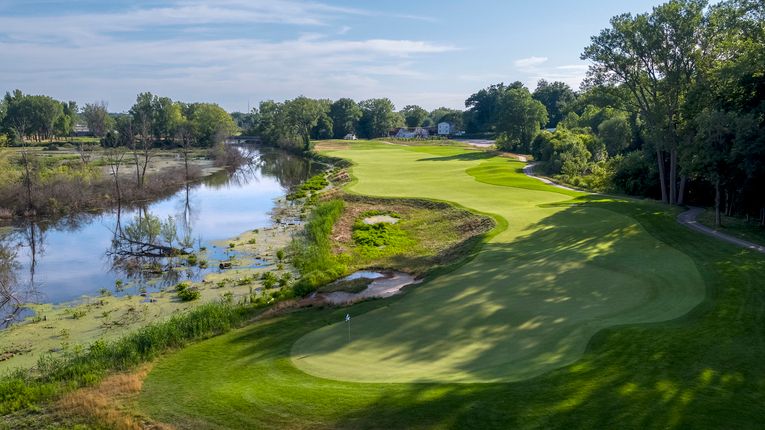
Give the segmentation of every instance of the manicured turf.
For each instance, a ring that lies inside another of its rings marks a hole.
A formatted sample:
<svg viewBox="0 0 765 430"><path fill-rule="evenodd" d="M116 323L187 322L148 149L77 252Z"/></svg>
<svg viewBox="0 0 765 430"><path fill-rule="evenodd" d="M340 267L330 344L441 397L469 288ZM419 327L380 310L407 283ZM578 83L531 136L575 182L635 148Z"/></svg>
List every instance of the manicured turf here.
<svg viewBox="0 0 765 430"><path fill-rule="evenodd" d="M650 271L667 267L651 258L653 252L667 253L674 261L691 261L700 274L708 293L702 303L684 316L667 322L614 327L601 330L590 341L583 355L574 363L526 380L510 383L361 383L336 381L309 375L295 368L290 352L294 343L303 336L316 336L315 328L338 322L349 311L353 316L354 331L369 314L386 318L417 297L417 289L402 297L359 304L347 309L304 311L267 321L183 349L161 360L146 380L139 407L152 418L187 428L663 428L758 428L765 418L765 330L765 289L765 258L707 238L675 224L675 211L653 203L612 201L580 196L580 206L533 207L535 195L513 189L524 196L528 205L519 204L506 214L510 226L482 250L499 254L493 266L476 266L474 274L464 273L465 280L485 269L498 275L507 265L502 256L529 267L527 272L516 272L528 286L540 272L550 272L550 283L565 279L577 280L576 273L590 265L620 268L637 278L659 276ZM467 286L478 298L450 296L443 308L458 308L462 300L491 302L506 294L475 286ZM476 167L485 159L464 160L462 170L445 161L443 180L462 186L465 167ZM493 248L507 235L517 235L515 252L504 255ZM637 246L646 254L636 261L618 256L624 246L628 250ZM542 250L524 260L521 252L539 249L534 237L549 243L553 254ZM459 371L470 376L497 374L493 368L482 371L476 366ZM526 232L524 221L540 210L550 210ZM501 187L495 187L490 200L497 208L503 207ZM567 289L584 286L575 282L571 288L560 283L562 291L550 291L550 298L570 293ZM640 305L657 319L669 310ZM496 335L490 330L479 332L474 341L481 342ZM427 318L426 312L441 312L430 304L427 311L419 311L410 318ZM423 154L392 148L404 159ZM610 232L597 221L603 217L615 223ZM438 278L420 287L426 292L440 282ZM438 323L448 329L459 323L441 319ZM549 193L547 204L566 198ZM655 250L643 244L660 237ZM594 269L596 277L618 275ZM491 357L494 345L478 354ZM449 186L441 186L443 193L458 193ZM558 253L564 260L563 268L554 261ZM404 183L392 177L390 188ZM460 269L479 263L481 255ZM685 272L687 268L675 265L669 269ZM476 177L495 184L498 178ZM354 190L364 193L361 179ZM360 160L355 173L362 177ZM603 316L599 322L620 316ZM421 324L417 330L434 330ZM413 173L403 169L402 178ZM363 145L377 151L377 145ZM555 304L542 305L554 310Z"/></svg>
<svg viewBox="0 0 765 430"><path fill-rule="evenodd" d="M609 210L548 204L571 199L518 171L523 164L503 158L483 159L484 153L442 147L405 149L383 145L377 150L331 152L354 162L353 175L359 180L350 190L363 194L431 198L451 201L476 210L501 216L509 227L492 238L475 259L458 269L416 288L397 304L352 318L351 343L344 323L323 327L300 339L293 348L293 364L308 373L330 379L366 382L490 382L526 379L579 359L592 335L604 327L629 323L663 321L681 316L703 300L704 284L690 258L652 237L633 219Z"/></svg>

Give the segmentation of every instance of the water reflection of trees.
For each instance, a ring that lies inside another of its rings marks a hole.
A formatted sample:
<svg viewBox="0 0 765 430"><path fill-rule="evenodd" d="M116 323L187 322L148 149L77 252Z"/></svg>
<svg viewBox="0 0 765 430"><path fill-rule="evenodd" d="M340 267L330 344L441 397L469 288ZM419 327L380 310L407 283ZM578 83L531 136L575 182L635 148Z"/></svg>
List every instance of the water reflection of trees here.
<svg viewBox="0 0 765 430"><path fill-rule="evenodd" d="M35 276L39 258L44 254L45 232L45 227L34 222L27 222L25 225L0 239L0 327L6 327L20 319L26 304L40 300L41 296ZM18 262L18 251L21 247L27 249L29 254L29 265L26 273L22 272L22 267Z"/></svg>
<svg viewBox="0 0 765 430"><path fill-rule="evenodd" d="M309 159L280 150L265 148L259 151L258 164L258 168L262 173L262 175L272 177L276 179L283 188L290 189L295 187L315 173L321 170L322 166Z"/></svg>
<svg viewBox="0 0 765 430"><path fill-rule="evenodd" d="M139 209L133 219L124 221L119 207L117 213L111 248L106 253L111 265L112 272L118 273L132 283L144 285L151 283L161 287L177 283L183 279L190 279L198 276L201 269L189 265L183 266L185 255L198 251L194 246L193 227L194 212L191 197L190 188L187 184L179 213L162 220L150 213L146 206Z"/></svg>
<svg viewBox="0 0 765 430"><path fill-rule="evenodd" d="M298 185L312 175L321 170L321 165L303 157L289 153L279 149L269 148L258 148L252 145L242 145L238 146L247 161L241 164L235 171L221 171L207 177L204 181L205 185L214 189L233 186L242 186L257 180L262 176L274 178L284 189L291 189Z"/></svg>

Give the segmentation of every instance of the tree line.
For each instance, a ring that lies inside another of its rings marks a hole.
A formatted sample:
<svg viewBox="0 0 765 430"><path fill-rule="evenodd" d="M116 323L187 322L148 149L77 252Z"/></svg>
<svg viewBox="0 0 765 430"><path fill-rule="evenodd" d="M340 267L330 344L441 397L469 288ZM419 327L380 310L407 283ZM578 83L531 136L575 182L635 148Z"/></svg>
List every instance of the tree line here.
<svg viewBox="0 0 765 430"><path fill-rule="evenodd" d="M258 136L264 143L277 146L302 150L310 150L312 140L321 139L342 139L348 134L370 139L388 136L391 131L403 127L430 127L442 122L449 122L458 129L462 128L463 111L442 107L429 112L418 105L407 105L398 112L389 98L375 98L358 102L349 98L342 98L334 101L327 99L314 99L301 96L293 99L280 102L268 100L262 102L249 113L234 112L232 116L245 134Z"/></svg>
<svg viewBox="0 0 765 430"><path fill-rule="evenodd" d="M213 103L187 103L176 101L147 92L138 94L136 101L127 113L109 113L107 104L103 101L86 104L80 109L74 101L63 102L44 95L28 95L16 90L6 94L0 103L0 126L1 142L20 145L30 141L36 142L73 136L77 124L86 125L91 134L99 139L107 146L121 145L133 148L137 141L141 145L157 145L190 142L195 146L211 147L220 142L226 137L237 132L238 128L232 118L223 108Z"/></svg>
<svg viewBox="0 0 765 430"><path fill-rule="evenodd" d="M765 2L753 0L727 0L710 6L706 0L672 0L640 15L622 14L611 19L610 26L594 36L581 57L591 62L587 78L579 92L575 92L563 83L540 81L533 94L520 83L491 85L467 98L464 119L468 129L496 133L499 149L532 154L545 172L573 184L596 189L659 198L667 204L682 205L689 202L715 205L718 225L722 213L755 216L765 225L765 130Z"/></svg>

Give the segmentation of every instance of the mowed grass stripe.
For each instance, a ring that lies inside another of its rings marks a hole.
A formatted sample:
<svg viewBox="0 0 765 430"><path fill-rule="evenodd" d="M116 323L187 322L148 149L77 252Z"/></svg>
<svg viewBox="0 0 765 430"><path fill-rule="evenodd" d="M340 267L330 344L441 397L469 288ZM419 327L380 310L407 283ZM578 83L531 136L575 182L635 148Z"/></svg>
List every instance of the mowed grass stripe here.
<svg viewBox="0 0 765 430"><path fill-rule="evenodd" d="M334 151L330 154L354 161L353 173L357 180L350 191L377 196L430 198L454 202L469 208L505 218L509 227L493 237L473 260L456 270L413 289L405 298L390 306L353 318L350 343L344 322L322 327L297 341L293 349L293 361L299 369L323 378L362 382L485 382L514 381L535 376L578 360L592 335L605 327L622 324L663 321L683 315L704 299L704 284L690 258L646 233L636 220L609 210L586 206L559 205L579 193L556 189L521 174L520 163L480 152L444 147L405 147L380 145L377 149Z"/></svg>

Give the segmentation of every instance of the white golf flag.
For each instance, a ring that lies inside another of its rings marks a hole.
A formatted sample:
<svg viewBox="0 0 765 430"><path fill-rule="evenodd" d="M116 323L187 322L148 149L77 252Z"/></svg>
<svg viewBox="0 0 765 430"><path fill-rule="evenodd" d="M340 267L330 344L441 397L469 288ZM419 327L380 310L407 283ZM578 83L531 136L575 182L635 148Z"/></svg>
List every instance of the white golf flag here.
<svg viewBox="0 0 765 430"><path fill-rule="evenodd" d="M346 314L345 319L346 322L349 322L351 318L349 314Z"/></svg>

